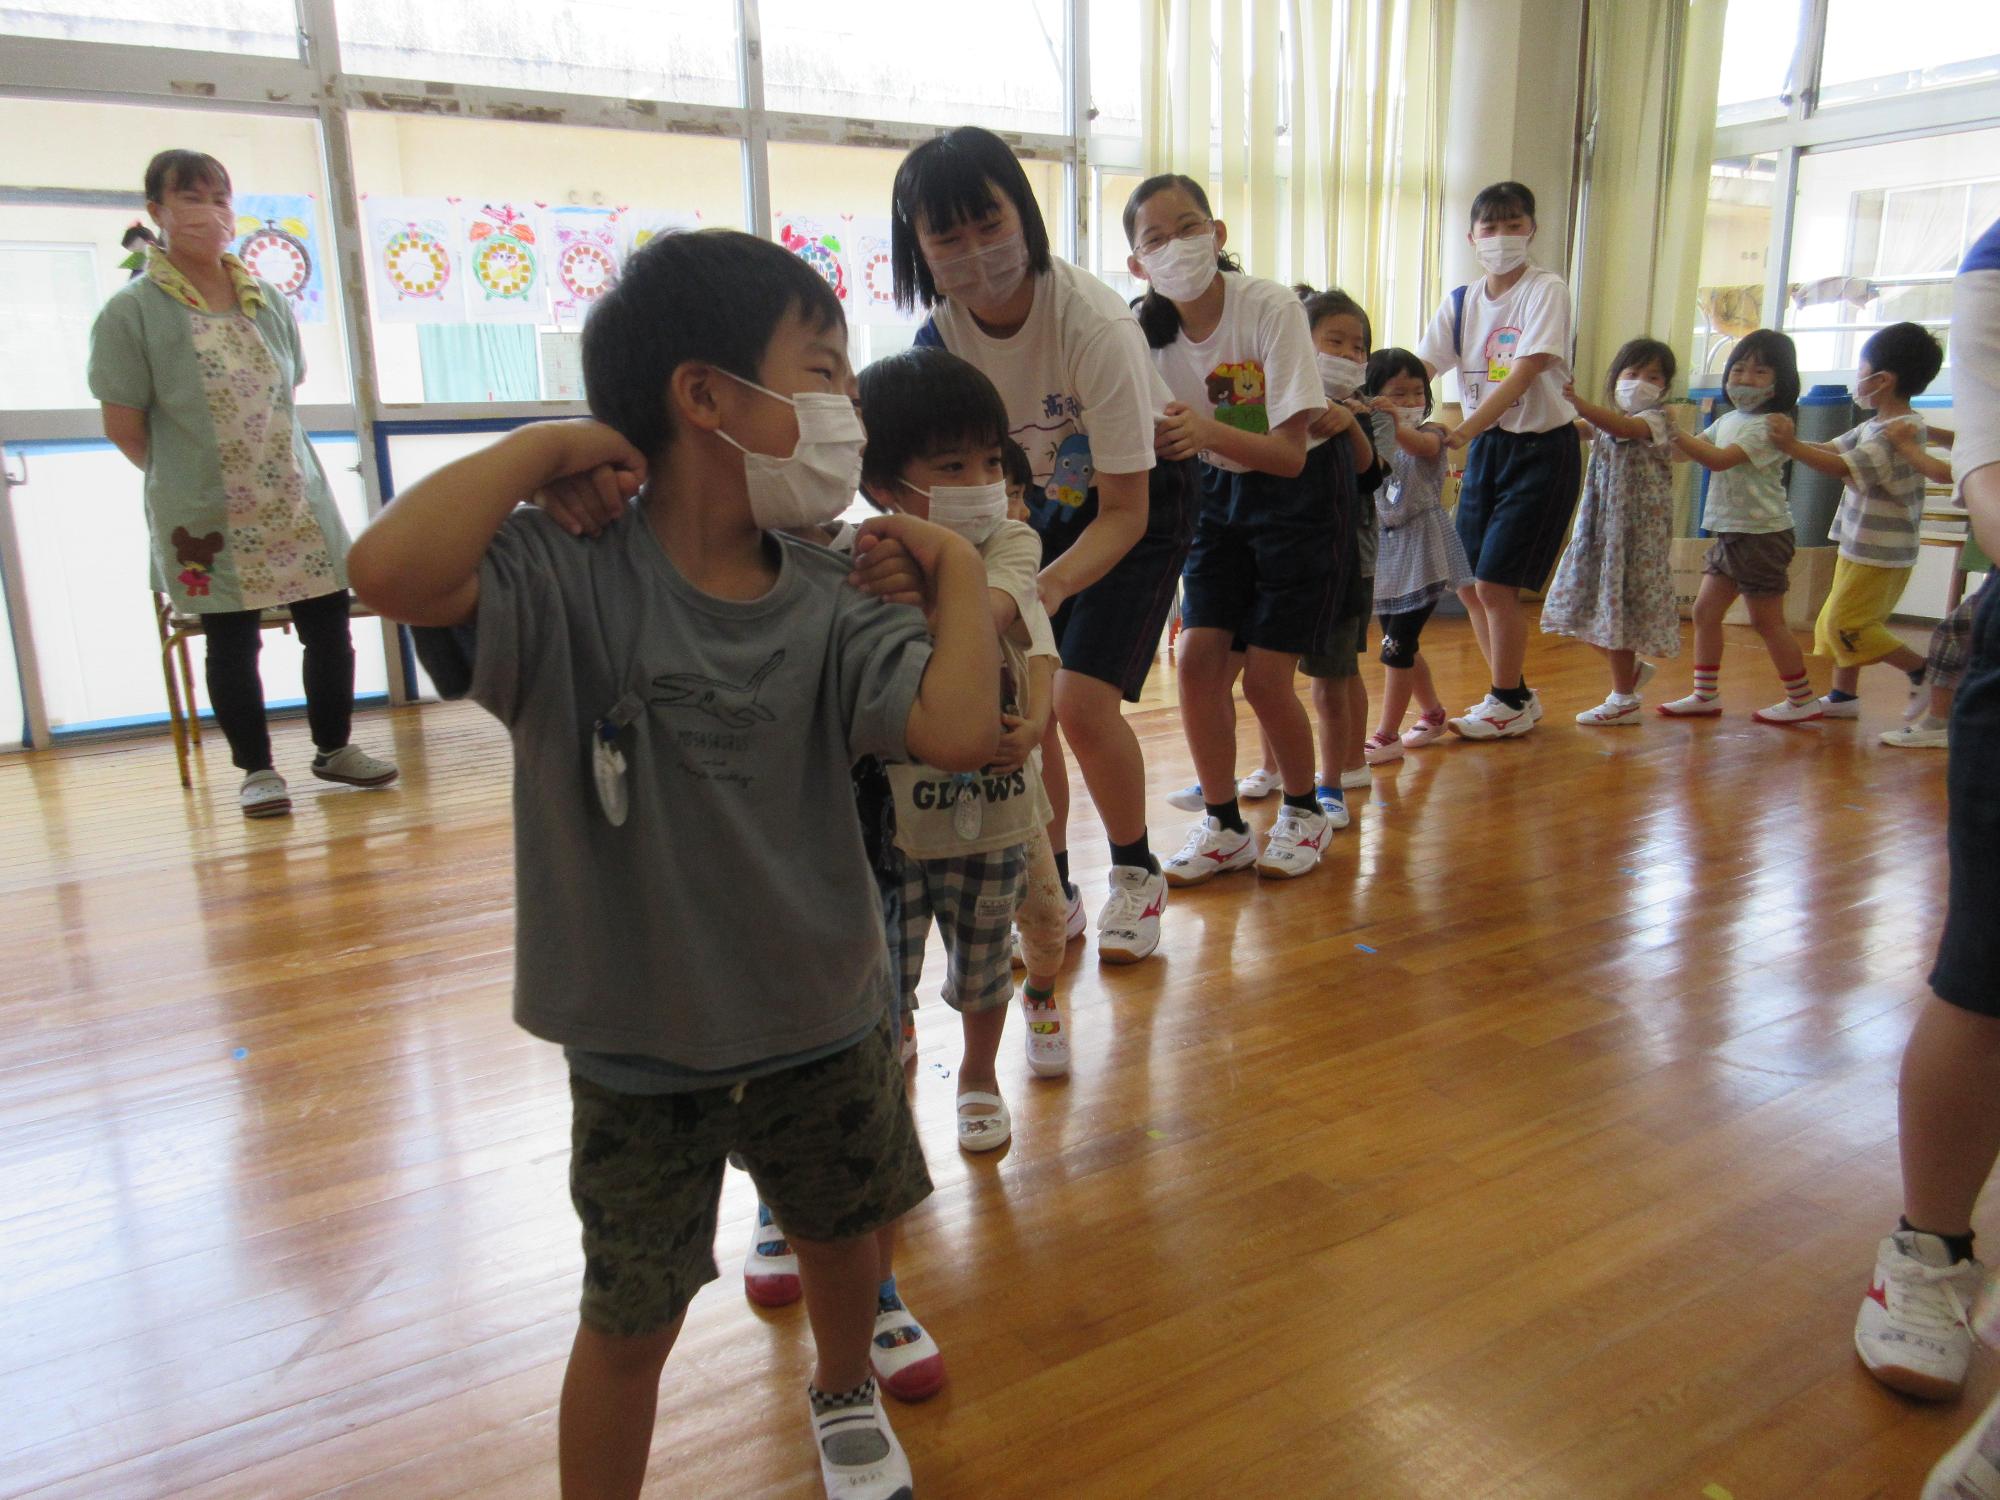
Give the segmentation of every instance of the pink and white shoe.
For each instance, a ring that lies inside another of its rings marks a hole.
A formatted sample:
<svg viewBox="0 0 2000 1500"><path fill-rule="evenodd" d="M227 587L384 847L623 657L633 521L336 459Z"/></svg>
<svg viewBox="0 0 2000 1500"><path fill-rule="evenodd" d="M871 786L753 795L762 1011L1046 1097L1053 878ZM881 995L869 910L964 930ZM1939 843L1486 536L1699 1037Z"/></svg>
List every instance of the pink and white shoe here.
<svg viewBox="0 0 2000 1500"><path fill-rule="evenodd" d="M1752 713L1752 719L1761 723L1780 725L1788 725L1821 720L1825 716L1819 699L1812 699L1802 704L1794 704L1788 699Z"/></svg>
<svg viewBox="0 0 2000 1500"><path fill-rule="evenodd" d="M1403 737L1393 734L1386 734L1378 730L1369 736L1364 742L1364 760L1369 765L1381 764L1401 759L1406 751Z"/></svg>
<svg viewBox="0 0 2000 1500"><path fill-rule="evenodd" d="M1595 707L1575 714L1575 721L1580 725L1590 727L1612 727L1637 726L1643 720L1643 703L1635 696L1622 704L1614 697Z"/></svg>
<svg viewBox="0 0 2000 1500"><path fill-rule="evenodd" d="M935 1395L945 1384L946 1374L941 1352L934 1339L905 1306L899 1305L878 1311L870 1352L871 1367L880 1387L901 1401L918 1402Z"/></svg>
<svg viewBox="0 0 2000 1500"><path fill-rule="evenodd" d="M1401 742L1407 749L1419 748L1434 743L1446 734L1446 716L1441 709L1435 715L1425 714L1401 734Z"/></svg>
<svg viewBox="0 0 2000 1500"><path fill-rule="evenodd" d="M760 1202L750 1248L744 1267L745 1294L752 1303L760 1307L775 1308L791 1305L802 1297L798 1259L767 1207Z"/></svg>
<svg viewBox="0 0 2000 1500"><path fill-rule="evenodd" d="M1695 692L1681 698L1658 705L1655 712L1663 716L1677 718L1719 717L1722 711L1718 697L1707 697Z"/></svg>

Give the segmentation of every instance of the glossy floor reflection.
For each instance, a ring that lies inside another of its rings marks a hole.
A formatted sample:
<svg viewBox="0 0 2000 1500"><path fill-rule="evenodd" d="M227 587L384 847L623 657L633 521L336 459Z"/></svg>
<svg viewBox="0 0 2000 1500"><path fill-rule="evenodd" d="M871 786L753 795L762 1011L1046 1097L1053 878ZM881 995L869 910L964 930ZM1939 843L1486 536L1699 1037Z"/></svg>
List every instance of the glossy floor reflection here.
<svg viewBox="0 0 2000 1500"><path fill-rule="evenodd" d="M1943 755L1878 747L1902 694L1873 680L1861 723L1776 730L1746 718L1777 691L1754 637L1731 631L1723 720L1585 732L1568 721L1605 691L1594 654L1537 638L1529 666L1550 717L1524 742L1430 747L1379 777L1321 873L1281 886L1238 875L1174 897L1157 961L1101 972L1087 944L1071 960L1078 1067L1067 1083L1030 1082L1013 1028L1002 1064L1017 1137L1000 1159L966 1160L951 1145L955 1024L935 998L923 1013L918 1111L939 1191L911 1222L900 1267L905 1294L943 1342L952 1385L897 1421L926 1496L1700 1497L1905 1496L1992 1389L1984 1369L1958 1408L1924 1411L1878 1390L1856 1366L1848 1338L1877 1237L1896 1214L1894 1070L1942 918ZM581 1268L566 1192L567 1102L560 1056L509 1022L511 891L506 742L477 710L454 705L364 717L359 738L403 762L403 786L374 795L298 781L290 823L245 824L219 743L187 795L163 740L0 760L0 986L6 1017L0 1067L0 1494L50 1496L540 1496L554 1493L554 1407ZM718 1250L724 1277L698 1299L668 1375L649 1494L817 1495L801 1397L809 1356L802 1312L755 1313L737 1281L753 1200L731 1173ZM1157 798L1191 779L1167 681L1136 711ZM1426 640L1454 707L1482 686L1465 625L1440 621ZM1074 867L1095 910L1106 856L1080 794ZM280 768L304 777L304 726L284 725ZM1171 853L1186 818L1155 802L1154 845ZM1680 692L1685 652L1657 686Z"/></svg>

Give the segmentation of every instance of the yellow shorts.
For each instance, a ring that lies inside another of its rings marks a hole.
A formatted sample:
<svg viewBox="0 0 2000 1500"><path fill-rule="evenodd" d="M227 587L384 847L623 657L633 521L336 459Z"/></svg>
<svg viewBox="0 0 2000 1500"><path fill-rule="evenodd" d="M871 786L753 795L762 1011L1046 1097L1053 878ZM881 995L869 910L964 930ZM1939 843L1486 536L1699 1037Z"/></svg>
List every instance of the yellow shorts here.
<svg viewBox="0 0 2000 1500"><path fill-rule="evenodd" d="M1815 654L1832 658L1838 667L1855 667L1876 663L1906 646L1886 625L1903 592L1912 570L1907 567L1892 568L1861 563L1838 557L1831 589L1815 625Z"/></svg>

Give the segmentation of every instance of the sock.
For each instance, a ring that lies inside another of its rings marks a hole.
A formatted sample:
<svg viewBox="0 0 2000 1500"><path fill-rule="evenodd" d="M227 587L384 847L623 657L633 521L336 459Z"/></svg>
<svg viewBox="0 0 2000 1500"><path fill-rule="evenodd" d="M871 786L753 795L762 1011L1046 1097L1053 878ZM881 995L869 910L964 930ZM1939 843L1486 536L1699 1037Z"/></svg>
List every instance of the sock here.
<svg viewBox="0 0 2000 1500"><path fill-rule="evenodd" d="M1205 804L1207 815L1219 821L1224 828L1241 833L1247 831L1247 825L1241 816L1238 799L1232 798L1221 804Z"/></svg>
<svg viewBox="0 0 2000 1500"><path fill-rule="evenodd" d="M1814 696L1811 687L1809 674L1803 668L1796 677L1780 678L1788 700L1792 706L1801 707L1811 702Z"/></svg>
<svg viewBox="0 0 2000 1500"><path fill-rule="evenodd" d="M1283 806L1310 813L1319 811L1318 801L1312 791L1295 795L1287 793L1283 794Z"/></svg>
<svg viewBox="0 0 2000 1500"><path fill-rule="evenodd" d="M1641 701L1638 693L1622 693L1615 690L1609 696L1608 702L1620 706L1629 706Z"/></svg>
<svg viewBox="0 0 2000 1500"><path fill-rule="evenodd" d="M1712 700L1719 696L1719 681L1720 667L1719 663L1704 666L1698 663L1693 667L1693 696L1705 700Z"/></svg>
<svg viewBox="0 0 2000 1500"><path fill-rule="evenodd" d="M1948 729L1948 720L1936 717L1926 709L1914 722L1912 727L1928 731L1939 731Z"/></svg>
<svg viewBox="0 0 2000 1500"><path fill-rule="evenodd" d="M1321 802L1329 800L1344 805L1344 791L1337 785L1318 784L1315 789L1315 800Z"/></svg>
<svg viewBox="0 0 2000 1500"><path fill-rule="evenodd" d="M1069 878L1069 858L1067 849L1053 852L1053 857L1065 897L1073 900L1077 892Z"/></svg>
<svg viewBox="0 0 2000 1500"><path fill-rule="evenodd" d="M1519 689L1524 695L1528 695L1533 692L1527 683L1524 675L1522 675L1519 682Z"/></svg>
<svg viewBox="0 0 2000 1500"><path fill-rule="evenodd" d="M1830 689L1826 696L1829 702L1844 702L1855 701L1858 695L1837 689Z"/></svg>
<svg viewBox="0 0 2000 1500"><path fill-rule="evenodd" d="M896 1278L893 1273L880 1283L878 1290L878 1311L883 1312L897 1311L904 1309L898 1293Z"/></svg>
<svg viewBox="0 0 2000 1500"><path fill-rule="evenodd" d="M860 1466L881 1462L889 1453L888 1442L876 1422L857 1422L849 1423L819 1436L825 1456L837 1466ZM860 1386L849 1392L827 1394L809 1383L808 1392L813 1416L817 1420L843 1408L865 1406L874 1404L876 1383L872 1376Z"/></svg>
<svg viewBox="0 0 2000 1500"><path fill-rule="evenodd" d="M1148 835L1142 831L1140 838L1131 844L1119 844L1113 841L1110 845L1111 863L1115 866L1119 865L1143 868L1154 874L1159 873L1159 868L1150 851Z"/></svg>
<svg viewBox="0 0 2000 1500"><path fill-rule="evenodd" d="M1954 1264L1973 1259L1975 1234L1955 1235L1946 1235L1919 1229L1911 1224L1906 1217L1899 1217L1899 1229L1908 1232L1930 1234L1944 1243L1952 1257Z"/></svg>
<svg viewBox="0 0 2000 1500"><path fill-rule="evenodd" d="M1525 709L1528 705L1529 699L1528 690L1525 685L1507 690L1494 685L1490 690L1492 696L1510 708L1517 710Z"/></svg>

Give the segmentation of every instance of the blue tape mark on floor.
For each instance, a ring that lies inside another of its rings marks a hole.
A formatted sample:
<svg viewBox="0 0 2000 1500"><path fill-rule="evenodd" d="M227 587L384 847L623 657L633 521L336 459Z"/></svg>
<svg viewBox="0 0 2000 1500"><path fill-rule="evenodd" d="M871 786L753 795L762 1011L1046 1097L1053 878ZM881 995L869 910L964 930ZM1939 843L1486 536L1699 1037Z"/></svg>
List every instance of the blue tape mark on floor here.
<svg viewBox="0 0 2000 1500"><path fill-rule="evenodd" d="M233 1055L234 1060L241 1061L247 1058L249 1054L247 1048L239 1047L234 1050Z"/></svg>
<svg viewBox="0 0 2000 1500"><path fill-rule="evenodd" d="M1356 943L1355 946L1358 950L1372 955L1378 953L1375 948L1365 944L1360 943Z"/></svg>

